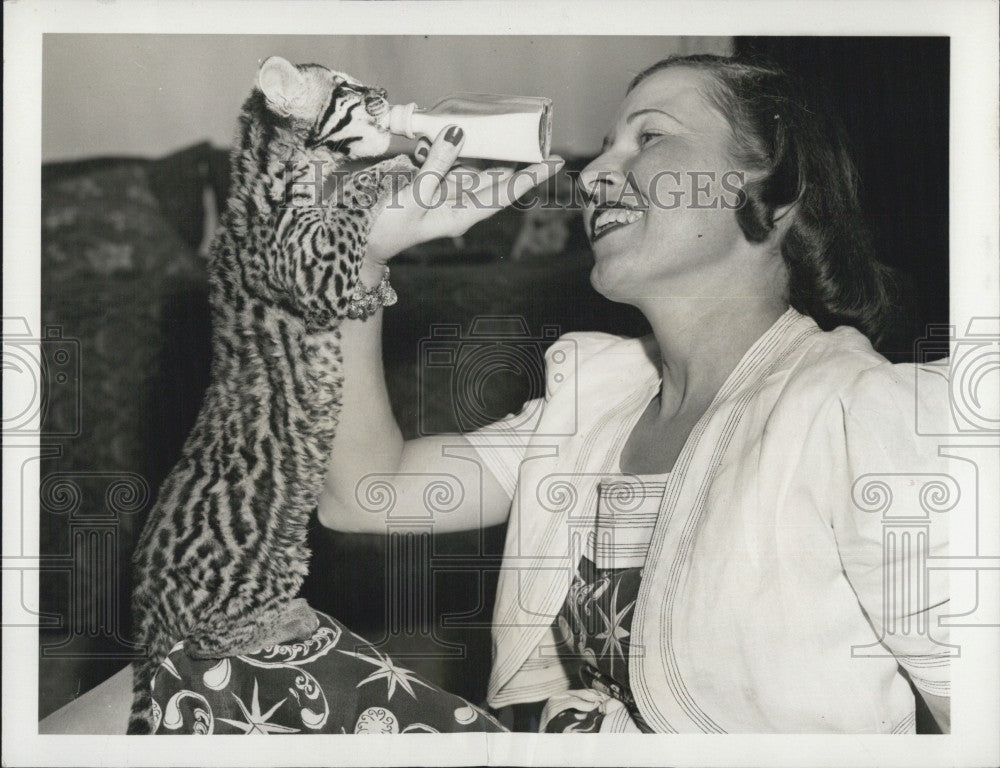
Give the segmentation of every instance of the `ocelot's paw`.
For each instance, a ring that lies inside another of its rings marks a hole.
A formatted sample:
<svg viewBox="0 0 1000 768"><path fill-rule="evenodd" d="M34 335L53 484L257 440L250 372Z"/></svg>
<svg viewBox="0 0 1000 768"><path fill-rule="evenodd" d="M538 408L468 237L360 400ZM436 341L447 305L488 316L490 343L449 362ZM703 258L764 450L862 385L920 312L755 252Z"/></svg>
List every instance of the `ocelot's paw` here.
<svg viewBox="0 0 1000 768"><path fill-rule="evenodd" d="M243 653L252 653L271 646L309 640L319 627L319 621L315 613L304 599L293 599L284 611L276 616L272 621L261 626L253 641L254 649Z"/></svg>
<svg viewBox="0 0 1000 768"><path fill-rule="evenodd" d="M279 618L279 622L275 629L275 641L264 645L271 645L309 640L320 626L320 622L315 612L308 604L305 599L298 598L291 601L287 609Z"/></svg>
<svg viewBox="0 0 1000 768"><path fill-rule="evenodd" d="M223 634L194 634L185 640L185 651L189 657L196 659L216 659L234 656L255 654L270 646L309 640L319 627L319 619L304 599L294 599L282 610L262 619L256 627L245 627Z"/></svg>
<svg viewBox="0 0 1000 768"><path fill-rule="evenodd" d="M356 172L346 179L342 192L342 200L348 208L376 212L389 201L393 200L400 190L410 184L417 169L408 156L402 154L381 161Z"/></svg>

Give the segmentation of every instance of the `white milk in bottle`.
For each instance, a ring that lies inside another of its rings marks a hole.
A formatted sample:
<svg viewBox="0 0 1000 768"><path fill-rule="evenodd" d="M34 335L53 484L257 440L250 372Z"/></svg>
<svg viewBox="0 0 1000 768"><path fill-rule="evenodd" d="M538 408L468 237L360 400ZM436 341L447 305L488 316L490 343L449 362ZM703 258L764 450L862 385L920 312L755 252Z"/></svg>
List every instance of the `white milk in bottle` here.
<svg viewBox="0 0 1000 768"><path fill-rule="evenodd" d="M433 140L443 128L449 125L459 125L466 135L460 157L511 162L539 162L547 159L550 151L552 102L549 98L462 93L448 96L430 109L422 110L413 103L393 106L389 112L388 127L392 133L410 138L421 136Z"/></svg>

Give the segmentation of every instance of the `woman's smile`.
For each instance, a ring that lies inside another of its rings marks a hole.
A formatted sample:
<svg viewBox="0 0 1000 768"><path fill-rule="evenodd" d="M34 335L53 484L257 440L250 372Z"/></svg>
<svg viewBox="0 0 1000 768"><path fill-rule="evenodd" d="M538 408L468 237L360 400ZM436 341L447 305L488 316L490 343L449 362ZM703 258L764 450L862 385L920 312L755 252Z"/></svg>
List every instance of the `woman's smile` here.
<svg viewBox="0 0 1000 768"><path fill-rule="evenodd" d="M590 218L590 239L592 243L609 233L630 226L643 218L645 211L639 208L618 204L616 205L601 205L596 207Z"/></svg>

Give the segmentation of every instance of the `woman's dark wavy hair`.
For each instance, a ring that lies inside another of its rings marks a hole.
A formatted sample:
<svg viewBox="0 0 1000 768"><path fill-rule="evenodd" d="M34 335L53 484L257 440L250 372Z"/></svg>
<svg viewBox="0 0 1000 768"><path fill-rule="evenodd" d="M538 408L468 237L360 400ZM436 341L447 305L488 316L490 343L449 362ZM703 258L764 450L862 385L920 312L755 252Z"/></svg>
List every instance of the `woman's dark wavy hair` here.
<svg viewBox="0 0 1000 768"><path fill-rule="evenodd" d="M666 57L634 77L628 91L653 73L672 67L686 67L712 74L712 85L704 95L727 118L733 134L732 159L746 170L764 172L745 186L746 202L736 212L739 225L749 242L763 242L774 228L777 209L794 204L788 215L793 217L780 246L789 274L789 303L797 310L812 317L824 331L840 325L854 326L877 344L884 335L893 309L895 289L890 270L876 259L858 200L856 168L848 153L845 132L837 119L806 98L803 87L777 66L714 54Z"/></svg>

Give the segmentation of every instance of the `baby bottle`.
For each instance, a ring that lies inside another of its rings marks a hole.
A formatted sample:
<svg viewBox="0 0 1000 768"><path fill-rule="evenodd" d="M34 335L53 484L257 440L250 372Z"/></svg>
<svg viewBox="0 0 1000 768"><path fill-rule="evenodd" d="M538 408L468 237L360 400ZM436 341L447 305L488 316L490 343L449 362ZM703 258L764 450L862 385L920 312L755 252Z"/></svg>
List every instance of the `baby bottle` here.
<svg viewBox="0 0 1000 768"><path fill-rule="evenodd" d="M420 136L433 140L443 128L449 125L458 125L463 129L465 136L461 157L472 159L485 159L512 162L539 162L548 158L551 141L551 100L547 98L461 93L448 96L429 109L420 109L413 103L392 106L389 113L389 131L411 139Z"/></svg>

